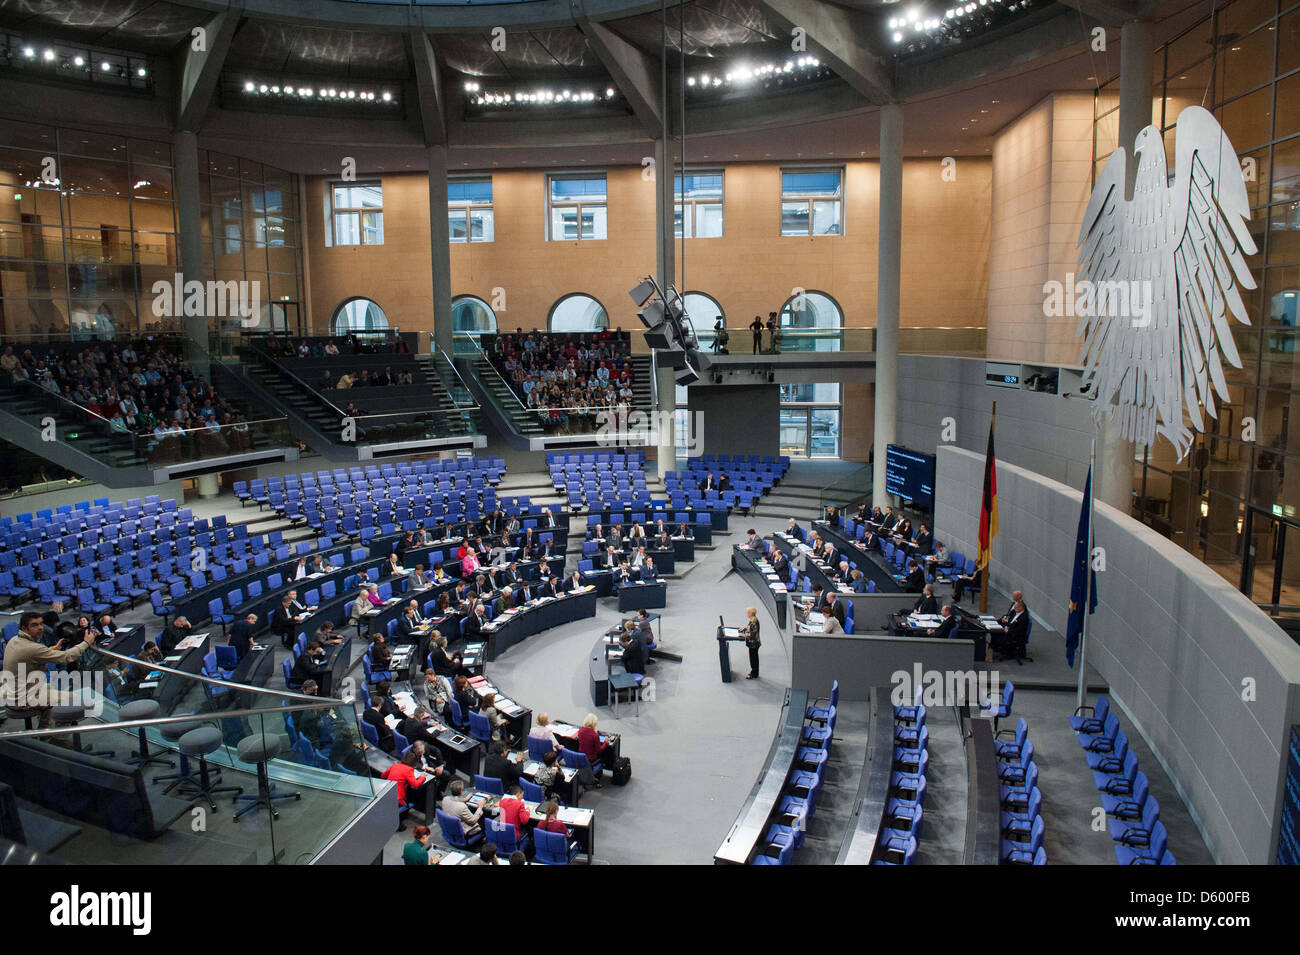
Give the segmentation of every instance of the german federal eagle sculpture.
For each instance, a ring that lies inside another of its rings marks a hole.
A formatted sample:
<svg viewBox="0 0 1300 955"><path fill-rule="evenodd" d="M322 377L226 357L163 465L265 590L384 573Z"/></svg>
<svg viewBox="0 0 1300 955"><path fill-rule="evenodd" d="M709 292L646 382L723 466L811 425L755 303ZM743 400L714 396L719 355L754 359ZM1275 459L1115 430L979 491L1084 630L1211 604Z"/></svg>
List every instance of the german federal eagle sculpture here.
<svg viewBox="0 0 1300 955"><path fill-rule="evenodd" d="M1176 123L1174 176L1169 179L1164 142L1156 126L1146 126L1137 136L1131 157L1122 145L1110 155L1091 194L1079 235L1079 269L1089 289L1089 304L1075 313L1081 317L1075 336L1083 336L1084 382L1093 389L1095 419L1113 406L1123 439L1150 447L1160 433L1169 439L1181 460L1187 453L1197 432L1205 432L1205 415L1217 419L1216 400L1229 400L1223 362L1241 368L1229 317L1249 326L1250 320L1239 290L1256 288L1245 259L1257 250L1246 226L1251 211L1241 166L1229 138L1209 111L1194 105L1183 110ZM1125 197L1129 164L1138 163L1132 199ZM1125 296L1139 308L1117 308Z"/></svg>

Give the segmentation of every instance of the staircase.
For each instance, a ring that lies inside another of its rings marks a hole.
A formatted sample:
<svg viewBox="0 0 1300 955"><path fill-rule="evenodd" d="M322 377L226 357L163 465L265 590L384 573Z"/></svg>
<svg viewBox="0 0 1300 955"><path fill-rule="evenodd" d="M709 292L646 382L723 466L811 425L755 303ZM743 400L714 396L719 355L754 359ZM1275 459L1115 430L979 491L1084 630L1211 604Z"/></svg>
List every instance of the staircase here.
<svg viewBox="0 0 1300 955"><path fill-rule="evenodd" d="M480 350L469 356L461 356L458 361L467 374L469 386L485 413L511 447L520 450L541 450L570 448L595 445L596 437L590 434L556 435L543 428L536 413L526 408L510 386ZM628 406L633 410L648 411L654 410L653 373L651 357L647 355L634 355L629 358L633 371L633 396Z"/></svg>
<svg viewBox="0 0 1300 955"><path fill-rule="evenodd" d="M8 440L75 473L113 489L163 483L174 478L220 469L233 463L296 459L296 448L287 447L282 421L268 421L258 408L247 401L247 394L221 390L252 421L242 445L227 446L225 437L214 439L203 431L191 432L157 446L152 438L113 430L107 421L76 404L26 381L0 386L0 424Z"/></svg>
<svg viewBox="0 0 1300 955"><path fill-rule="evenodd" d="M249 347L243 354L246 360L238 366L247 384L288 418L294 436L332 461L353 462L393 454L404 454L445 447L482 447L485 443L473 397L445 360L433 355L415 356L412 362L413 386L426 389L427 396L411 399L415 407L389 408L383 403L390 393L384 388L357 388L354 400L348 392L335 392L353 399L363 411L352 420L351 440L345 440L343 399L330 399L276 361ZM367 398L381 404L378 410L366 407ZM386 404L403 403L397 397Z"/></svg>

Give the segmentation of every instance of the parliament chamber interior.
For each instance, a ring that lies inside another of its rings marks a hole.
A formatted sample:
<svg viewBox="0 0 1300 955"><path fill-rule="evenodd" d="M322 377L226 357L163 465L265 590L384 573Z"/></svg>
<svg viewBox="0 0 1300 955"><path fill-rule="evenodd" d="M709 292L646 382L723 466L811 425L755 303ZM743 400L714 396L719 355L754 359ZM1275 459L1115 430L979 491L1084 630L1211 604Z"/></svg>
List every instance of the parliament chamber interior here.
<svg viewBox="0 0 1300 955"><path fill-rule="evenodd" d="M1296 864L1300 853L1300 333L1300 7L1287 0L673 0L467 0L0 0L0 553L0 860L18 865L498 865L1251 866ZM1121 877L1091 870L1087 881L1117 891Z"/></svg>

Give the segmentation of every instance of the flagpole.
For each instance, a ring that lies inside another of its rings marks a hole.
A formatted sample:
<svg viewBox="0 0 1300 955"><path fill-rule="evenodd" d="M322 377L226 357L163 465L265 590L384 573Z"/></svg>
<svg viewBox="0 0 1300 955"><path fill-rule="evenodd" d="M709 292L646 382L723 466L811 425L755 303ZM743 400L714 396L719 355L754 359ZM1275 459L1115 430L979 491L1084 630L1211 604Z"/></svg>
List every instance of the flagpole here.
<svg viewBox="0 0 1300 955"><path fill-rule="evenodd" d="M1084 590L1082 608L1082 622L1079 646L1079 666L1076 709L1083 707L1086 695L1086 657L1088 622L1090 615L1092 574L1093 544L1095 537L1094 531L1095 473L1095 455L1096 441L1094 437L1090 454L1089 502L1088 535L1086 561L1084 571Z"/></svg>
<svg viewBox="0 0 1300 955"><path fill-rule="evenodd" d="M990 524L988 543L988 553L985 565L982 569L983 577L980 583L980 592L979 611L982 616L988 613L988 596L990 584L993 541L992 528ZM992 404L990 420L990 434L992 434L996 417L996 400ZM991 520L992 506L991 502L990 507L990 522ZM988 464L986 459L986 473Z"/></svg>

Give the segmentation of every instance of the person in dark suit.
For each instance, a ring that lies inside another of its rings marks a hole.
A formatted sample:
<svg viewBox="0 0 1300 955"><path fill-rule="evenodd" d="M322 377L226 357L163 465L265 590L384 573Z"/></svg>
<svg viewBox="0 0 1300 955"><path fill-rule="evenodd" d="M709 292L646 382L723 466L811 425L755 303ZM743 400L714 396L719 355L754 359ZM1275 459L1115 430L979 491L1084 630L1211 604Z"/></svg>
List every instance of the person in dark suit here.
<svg viewBox="0 0 1300 955"><path fill-rule="evenodd" d="M926 630L927 636L946 639L955 635L960 621L951 605L945 604L940 611L942 619L939 627Z"/></svg>
<svg viewBox="0 0 1300 955"><path fill-rule="evenodd" d="M826 594L826 608L823 613L834 617L839 623L842 629L844 625L846 613L844 603L839 601L835 592L832 591Z"/></svg>
<svg viewBox="0 0 1300 955"><path fill-rule="evenodd" d="M295 621L291 604L291 598L286 594L281 599L280 606L273 612L270 630L279 637L285 649L289 649L293 645Z"/></svg>
<svg viewBox="0 0 1300 955"><path fill-rule="evenodd" d="M175 650L177 645L191 633L191 626L187 618L182 615L174 618L163 631L159 639L159 648L164 656L171 655Z"/></svg>
<svg viewBox="0 0 1300 955"><path fill-rule="evenodd" d="M729 478L725 472L720 474L717 483L717 489L721 492L725 492L731 490L731 483Z"/></svg>
<svg viewBox="0 0 1300 955"><path fill-rule="evenodd" d="M644 674L646 670L645 653L640 641L634 633L625 630L621 636L620 643L623 651L622 662L625 669L629 674Z"/></svg>
<svg viewBox="0 0 1300 955"><path fill-rule="evenodd" d="M802 543L806 538L806 534L802 527L798 524L792 517L789 521L786 533Z"/></svg>
<svg viewBox="0 0 1300 955"><path fill-rule="evenodd" d="M1016 612L1016 607L1017 603L1024 603L1023 596L1023 592L1019 590L1014 590L1011 595L1011 603L1007 611L998 620L1004 627L1009 625ZM1027 605L1025 607L1027 611Z"/></svg>
<svg viewBox="0 0 1300 955"><path fill-rule="evenodd" d="M785 554L778 549L775 554L772 564L775 573L784 581L788 578L789 570L789 561Z"/></svg>
<svg viewBox="0 0 1300 955"><path fill-rule="evenodd" d="M1028 641L1029 615L1023 600L1017 599L1013 605L1012 610L1005 622L1005 632L992 634L991 649L996 656L1011 658L1021 656Z"/></svg>
<svg viewBox="0 0 1300 955"><path fill-rule="evenodd" d="M922 523L919 528L914 540L914 553L918 556L923 556L929 553L933 542L933 536L926 524Z"/></svg>
<svg viewBox="0 0 1300 955"><path fill-rule="evenodd" d="M491 751L484 761L482 775L502 780L507 791L511 785L517 784L523 776L522 768L520 764L509 758L509 747L505 741L498 741L492 744Z"/></svg>
<svg viewBox="0 0 1300 955"><path fill-rule="evenodd" d="M908 560L908 571L903 583L904 592L915 593L922 593L926 585L925 574L918 564L916 560Z"/></svg>
<svg viewBox="0 0 1300 955"><path fill-rule="evenodd" d="M718 486L712 472L708 471L704 479L699 482L698 489L702 492L712 490L718 490Z"/></svg>
<svg viewBox="0 0 1300 955"><path fill-rule="evenodd" d="M326 673L325 667L326 653L320 645L313 641L308 643L303 652L294 663L291 675L294 682L301 683L309 679L313 679L319 684Z"/></svg>
<svg viewBox="0 0 1300 955"><path fill-rule="evenodd" d="M406 643L415 642L418 638L417 632L421 626L420 616L414 600L407 607L397 625L396 632L401 642Z"/></svg>
<svg viewBox="0 0 1300 955"><path fill-rule="evenodd" d="M252 648L258 618L256 614L250 612L243 619L236 621L232 627L227 643L236 649L237 659L242 659Z"/></svg>
<svg viewBox="0 0 1300 955"><path fill-rule="evenodd" d="M887 506L881 523L879 529L881 533L887 532L892 530L898 522L898 518L894 513L892 506Z"/></svg>
<svg viewBox="0 0 1300 955"><path fill-rule="evenodd" d="M923 589L922 596L918 598L913 608L913 613L924 614L935 614L939 612L939 608L936 597L934 596L932 584L926 584Z"/></svg>
<svg viewBox="0 0 1300 955"><path fill-rule="evenodd" d="M570 577L566 579L563 585L563 591L566 593L573 593L585 586L579 571L575 570Z"/></svg>
<svg viewBox="0 0 1300 955"><path fill-rule="evenodd" d="M598 523L589 528L586 537L587 540L603 540L604 536L604 530L602 524Z"/></svg>
<svg viewBox="0 0 1300 955"><path fill-rule="evenodd" d="M627 563L623 562L613 571L612 584L615 589L631 582L632 578L631 571Z"/></svg>
<svg viewBox="0 0 1300 955"><path fill-rule="evenodd" d="M367 707L362 717L363 721L369 724L374 728L378 738L380 749L391 755L395 752L395 740L392 731L384 719L382 712L384 700L382 694L374 693L371 697L371 705Z"/></svg>
<svg viewBox="0 0 1300 955"><path fill-rule="evenodd" d="M647 557L644 562L640 570L641 574L641 579L647 582L654 582L658 580L657 572L652 558Z"/></svg>
<svg viewBox="0 0 1300 955"><path fill-rule="evenodd" d="M485 608L482 602L476 602L473 611L467 620L465 626L465 636L468 641L478 639L484 628L488 623L485 612Z"/></svg>
<svg viewBox="0 0 1300 955"><path fill-rule="evenodd" d="M522 606L536 598L535 590L528 580L522 580L519 586L514 593L514 598L516 606Z"/></svg>

